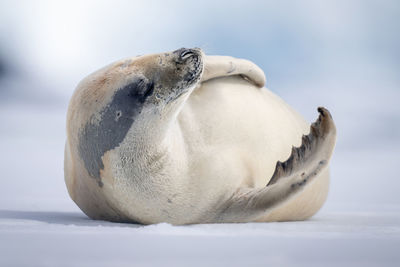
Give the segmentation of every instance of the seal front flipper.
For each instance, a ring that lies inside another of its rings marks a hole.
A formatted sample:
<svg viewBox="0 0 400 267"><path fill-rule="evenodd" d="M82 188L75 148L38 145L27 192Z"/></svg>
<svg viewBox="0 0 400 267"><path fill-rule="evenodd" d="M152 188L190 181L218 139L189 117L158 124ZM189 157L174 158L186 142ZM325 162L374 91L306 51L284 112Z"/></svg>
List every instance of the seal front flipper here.
<svg viewBox="0 0 400 267"><path fill-rule="evenodd" d="M300 147L293 147L290 157L284 162L278 162L274 174L265 188L258 189L244 188L238 189L220 208L218 215L217 221L222 222L233 222L254 221L261 216L265 215L274 208L288 200L300 192L316 178L327 167L335 145L336 137L336 129L330 113L327 109L320 107L318 110L320 114L316 122L311 125L309 134L302 137L302 143Z"/></svg>
<svg viewBox="0 0 400 267"><path fill-rule="evenodd" d="M247 80L253 83L260 88L264 86L266 82L265 74L257 65L252 62L248 60L235 58L228 56L204 56L204 69L202 77L200 82L205 82L211 79L225 77L227 76L240 75L244 76Z"/></svg>

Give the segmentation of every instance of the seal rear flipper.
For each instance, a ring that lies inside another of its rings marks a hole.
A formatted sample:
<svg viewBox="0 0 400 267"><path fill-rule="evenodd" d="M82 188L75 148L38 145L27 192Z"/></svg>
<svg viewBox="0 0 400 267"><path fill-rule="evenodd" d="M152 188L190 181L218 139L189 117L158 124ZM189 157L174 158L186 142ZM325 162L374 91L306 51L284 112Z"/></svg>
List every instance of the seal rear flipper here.
<svg viewBox="0 0 400 267"><path fill-rule="evenodd" d="M217 221L222 222L245 222L254 221L280 205L299 193L317 177L322 171L326 169L334 148L336 139L336 129L331 116L328 110L320 107L318 110L320 114L316 122L311 125L309 134L302 137L302 143L300 147L293 147L290 157L284 162L278 162L274 173L266 187L259 189L241 188L234 193L223 205L219 211Z"/></svg>
<svg viewBox="0 0 400 267"><path fill-rule="evenodd" d="M257 65L252 62L248 60L235 58L228 56L204 56L204 69L202 77L200 82L205 82L211 79L224 77L228 76L239 75L243 76L247 80L253 83L260 88L264 86L266 82L265 74Z"/></svg>

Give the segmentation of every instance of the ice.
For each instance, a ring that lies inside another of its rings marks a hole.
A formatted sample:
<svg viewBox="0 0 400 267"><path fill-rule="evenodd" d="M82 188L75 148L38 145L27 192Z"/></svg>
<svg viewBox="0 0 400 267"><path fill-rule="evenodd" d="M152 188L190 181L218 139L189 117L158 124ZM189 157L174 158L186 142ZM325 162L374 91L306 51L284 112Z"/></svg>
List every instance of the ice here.
<svg viewBox="0 0 400 267"><path fill-rule="evenodd" d="M79 212L45 211L0 211L0 249L2 254L0 266L130 266L134 265L143 266L264 266L268 264L283 266L335 266L339 264L347 266L396 266L400 259L398 248L400 241L400 214L398 209L384 212L378 211L368 213L354 212L321 213L311 220L302 222L259 223L174 226L165 223L146 226L130 224L121 224L90 220Z"/></svg>

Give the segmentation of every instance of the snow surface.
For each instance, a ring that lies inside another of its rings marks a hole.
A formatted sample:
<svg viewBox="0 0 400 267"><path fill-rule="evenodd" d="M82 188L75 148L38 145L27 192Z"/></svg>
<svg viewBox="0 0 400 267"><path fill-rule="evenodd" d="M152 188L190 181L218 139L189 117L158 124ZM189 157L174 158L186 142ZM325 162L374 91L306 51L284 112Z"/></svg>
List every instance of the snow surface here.
<svg viewBox="0 0 400 267"><path fill-rule="evenodd" d="M300 222L201 225L179 226L164 224L146 226L110 223L90 220L79 212L55 211L40 211L0 210L0 250L2 254L0 266L152 266L156 265L165 266L266 266L270 264L274 266L336 266L340 265L355 266L398 266L400 259L398 251L400 240L400 219L399 210L386 211L378 214L365 212L337 213L322 213L310 221Z"/></svg>
<svg viewBox="0 0 400 267"><path fill-rule="evenodd" d="M0 145L7 153L1 155L0 219L0 266L208 266L265 266L269 264L276 266L338 266L398 266L400 262L400 200L397 190L399 184L394 167L397 163L399 150L396 142L384 145L357 148L357 144L351 140L347 143L350 133L341 136L332 163L332 179L330 196L322 211L310 220L301 222L232 224L176 226L162 224L146 226L130 224L121 224L89 220L69 198L63 180L63 152L65 137L65 112L67 100L63 100L58 107L29 106L25 102L0 105ZM346 113L343 104L333 114L341 126L338 131L346 129L351 133L351 122L345 120L341 113ZM368 127L360 122L359 127Z"/></svg>

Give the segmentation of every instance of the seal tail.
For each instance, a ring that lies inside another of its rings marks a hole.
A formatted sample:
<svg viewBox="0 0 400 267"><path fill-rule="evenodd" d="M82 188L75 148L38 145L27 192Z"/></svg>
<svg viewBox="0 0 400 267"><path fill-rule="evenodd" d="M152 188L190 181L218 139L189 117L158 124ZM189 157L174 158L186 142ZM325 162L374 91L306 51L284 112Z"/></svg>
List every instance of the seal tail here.
<svg viewBox="0 0 400 267"><path fill-rule="evenodd" d="M234 222L253 221L299 193L319 175L322 171L326 169L334 149L336 138L336 128L331 115L327 109L319 106L318 111L320 114L316 122L311 125L309 134L302 137L302 143L300 147L293 147L290 157L284 162L278 162L273 175L266 187L259 189L240 188L224 205L217 220L223 222Z"/></svg>

